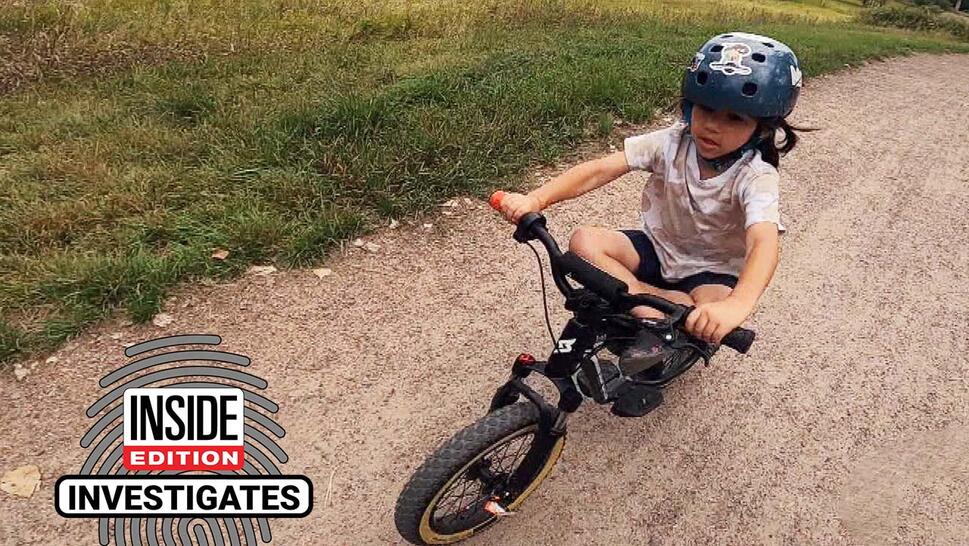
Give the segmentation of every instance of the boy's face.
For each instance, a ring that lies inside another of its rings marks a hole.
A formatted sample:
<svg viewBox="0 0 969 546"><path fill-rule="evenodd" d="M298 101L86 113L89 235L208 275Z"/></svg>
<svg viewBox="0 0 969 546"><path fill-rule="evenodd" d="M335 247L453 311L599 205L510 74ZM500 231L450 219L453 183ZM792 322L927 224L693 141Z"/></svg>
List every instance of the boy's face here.
<svg viewBox="0 0 969 546"><path fill-rule="evenodd" d="M750 139L757 127L756 119L724 110L714 111L699 104L694 104L692 111L690 130L701 156L708 159L712 159L735 151L743 145Z"/></svg>

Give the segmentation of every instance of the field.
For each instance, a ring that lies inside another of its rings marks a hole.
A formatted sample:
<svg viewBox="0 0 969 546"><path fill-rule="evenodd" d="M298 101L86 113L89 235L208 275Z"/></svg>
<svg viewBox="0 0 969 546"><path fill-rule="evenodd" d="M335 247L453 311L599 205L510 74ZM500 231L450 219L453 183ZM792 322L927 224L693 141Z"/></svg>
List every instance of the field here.
<svg viewBox="0 0 969 546"><path fill-rule="evenodd" d="M456 6L444 2L200 1L24 1L0 6L0 302L0 361L53 347L119 307L139 322L157 313L167 288L185 280L232 277L256 262L296 267L318 263L340 242L394 220L422 213L455 194L484 195L491 187L515 185L528 165L552 163L579 140L609 137L616 123L641 123L675 102L680 74L693 49L714 33L737 28L773 35L796 48L808 77L869 59L920 51L969 50L943 36L863 27L852 21L858 4L826 0L741 2L491 0ZM224 249L225 260L211 257Z"/></svg>

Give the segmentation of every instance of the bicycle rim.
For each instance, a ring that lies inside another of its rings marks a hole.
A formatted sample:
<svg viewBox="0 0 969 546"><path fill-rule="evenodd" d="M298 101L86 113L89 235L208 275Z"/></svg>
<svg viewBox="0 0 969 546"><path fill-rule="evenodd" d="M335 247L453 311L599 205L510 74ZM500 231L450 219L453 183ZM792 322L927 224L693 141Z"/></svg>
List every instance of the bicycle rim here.
<svg viewBox="0 0 969 546"><path fill-rule="evenodd" d="M564 446L564 436L554 439L551 448L542 448L536 445L538 427L536 423L515 431L493 443L462 467L440 488L426 508L420 522L420 536L427 544L446 544L467 538L484 527L496 521L497 517L485 510L484 506L505 483L501 482L503 474L508 480L531 455L533 460L525 478L519 486L521 490L505 507L510 511L516 510L541 483L553 468ZM487 483L481 479L481 474L491 471L498 483ZM547 453L532 452L536 449Z"/></svg>

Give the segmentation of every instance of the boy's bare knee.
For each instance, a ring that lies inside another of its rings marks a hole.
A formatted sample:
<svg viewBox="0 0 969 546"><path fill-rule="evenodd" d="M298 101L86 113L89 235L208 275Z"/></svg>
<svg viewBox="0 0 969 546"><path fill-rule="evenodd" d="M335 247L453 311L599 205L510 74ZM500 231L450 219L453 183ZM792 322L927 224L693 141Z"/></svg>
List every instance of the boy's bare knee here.
<svg viewBox="0 0 969 546"><path fill-rule="evenodd" d="M697 303L691 295L677 290L658 290L661 297L678 304L688 306L695 306Z"/></svg>
<svg viewBox="0 0 969 546"><path fill-rule="evenodd" d="M602 246L599 234L600 228L593 226L579 226L572 235L569 242L569 250L578 255L588 259L602 252Z"/></svg>
<svg viewBox="0 0 969 546"><path fill-rule="evenodd" d="M728 286L717 284L701 285L695 288L690 292L690 296L695 301L697 305L707 303L722 301L731 295L733 289Z"/></svg>

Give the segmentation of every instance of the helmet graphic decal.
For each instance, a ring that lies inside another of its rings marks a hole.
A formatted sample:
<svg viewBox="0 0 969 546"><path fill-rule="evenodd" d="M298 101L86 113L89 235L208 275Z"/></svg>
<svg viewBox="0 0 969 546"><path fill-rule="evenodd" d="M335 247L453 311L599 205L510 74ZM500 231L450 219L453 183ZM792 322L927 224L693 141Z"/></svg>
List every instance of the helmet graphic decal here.
<svg viewBox="0 0 969 546"><path fill-rule="evenodd" d="M792 65L790 66L791 80L791 85L794 87L802 87L802 73L800 69Z"/></svg>
<svg viewBox="0 0 969 546"><path fill-rule="evenodd" d="M705 59L705 55L701 53L696 53L689 68L689 72L696 72L704 59Z"/></svg>
<svg viewBox="0 0 969 546"><path fill-rule="evenodd" d="M719 71L729 76L736 75L748 75L752 72L751 68L743 64L743 57L751 54L751 48L747 44L739 43L725 43L722 48L720 60L710 63L710 69Z"/></svg>

